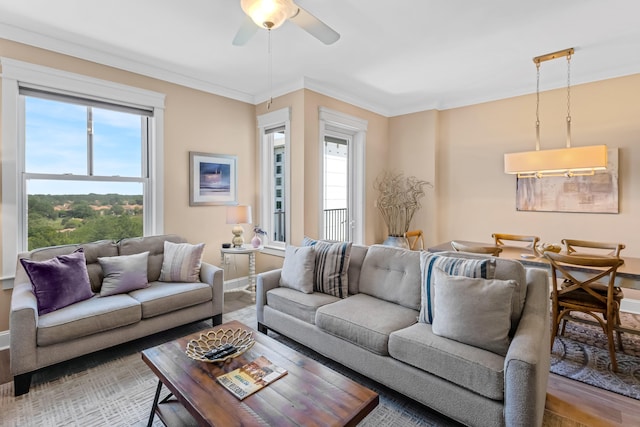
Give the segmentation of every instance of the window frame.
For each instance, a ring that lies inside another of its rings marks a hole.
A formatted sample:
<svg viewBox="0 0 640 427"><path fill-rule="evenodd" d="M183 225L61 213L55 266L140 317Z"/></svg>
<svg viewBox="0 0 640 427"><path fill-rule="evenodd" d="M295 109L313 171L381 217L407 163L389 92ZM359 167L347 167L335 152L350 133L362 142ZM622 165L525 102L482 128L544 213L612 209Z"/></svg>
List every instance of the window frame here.
<svg viewBox="0 0 640 427"><path fill-rule="evenodd" d="M285 242L275 242L267 238L264 247L264 253L283 256L286 245L290 242L291 230L291 199L290 195L291 177L290 165L291 161L290 137L291 117L291 107L281 109L258 116L259 147L260 175L260 198L259 202L260 212L260 225L268 231L272 226L271 203L275 194L273 145L269 143L268 130L284 126L284 133L285 137L284 148L285 157L284 166L284 175L285 183L284 187L285 209L285 227L286 233Z"/></svg>
<svg viewBox="0 0 640 427"><path fill-rule="evenodd" d="M149 121L146 164L147 168L144 186L144 235L161 234L164 228L163 197L163 151L164 107L165 95L160 93L33 64L4 57L0 57L2 68L2 149L3 157L2 180L2 278L2 288L7 289L13 286L17 254L27 250L27 204L25 164L25 131L24 96L19 93L21 86L69 96L77 96L102 102L146 109L153 113Z"/></svg>
<svg viewBox="0 0 640 427"><path fill-rule="evenodd" d="M324 107L319 107L319 137L318 141L319 153L319 203L318 236L324 236L324 214L323 210L324 202L324 144L325 136L337 136L341 138L350 137L348 172L348 201L349 217L352 223L351 232L351 241L357 244L364 244L365 218L365 158L366 134L368 126L367 120L356 117Z"/></svg>

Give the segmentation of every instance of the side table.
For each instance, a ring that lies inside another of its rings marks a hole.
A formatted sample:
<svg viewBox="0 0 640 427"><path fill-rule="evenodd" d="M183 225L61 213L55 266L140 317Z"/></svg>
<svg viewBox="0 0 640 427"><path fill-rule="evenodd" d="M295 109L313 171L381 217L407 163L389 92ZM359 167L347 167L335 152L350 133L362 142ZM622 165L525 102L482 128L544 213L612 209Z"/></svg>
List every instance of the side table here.
<svg viewBox="0 0 640 427"><path fill-rule="evenodd" d="M253 246L248 246L244 245L241 247L221 248L221 258L224 265L224 255L248 255L249 260L248 281L248 285L243 289L255 296L256 283L255 254L263 249L263 247L254 248Z"/></svg>

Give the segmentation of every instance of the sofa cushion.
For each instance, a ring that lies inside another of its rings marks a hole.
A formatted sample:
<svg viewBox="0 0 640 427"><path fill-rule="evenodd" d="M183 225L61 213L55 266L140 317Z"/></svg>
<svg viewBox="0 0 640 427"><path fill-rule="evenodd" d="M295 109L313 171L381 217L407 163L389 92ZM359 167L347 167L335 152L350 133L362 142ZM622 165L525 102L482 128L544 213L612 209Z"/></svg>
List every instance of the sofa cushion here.
<svg viewBox="0 0 640 427"><path fill-rule="evenodd" d="M151 282L149 287L133 291L128 294L142 305L142 319L149 318L206 302L211 301L213 296L211 286L205 283L197 282L190 283L178 282L158 282Z"/></svg>
<svg viewBox="0 0 640 427"><path fill-rule="evenodd" d="M147 268L149 251L138 254L109 257L99 257L98 261L103 270L104 277L100 292L101 297L123 293L142 288L148 287Z"/></svg>
<svg viewBox="0 0 640 427"><path fill-rule="evenodd" d="M379 355L388 355L388 344L389 334L396 330L404 328L416 322L418 311L364 294L357 294L330 304L317 308L315 323L319 328L335 336L339 337Z"/></svg>
<svg viewBox="0 0 640 427"><path fill-rule="evenodd" d="M315 258L314 255L314 248L309 246L303 247L299 247L288 245L285 250L285 256L279 282L280 286L290 288L305 293L309 294L313 292L313 278Z"/></svg>
<svg viewBox="0 0 640 427"><path fill-rule="evenodd" d="M353 295L359 293L359 284L362 265L368 250L368 246L355 244L352 245L348 271L348 294Z"/></svg>
<svg viewBox="0 0 640 427"><path fill-rule="evenodd" d="M347 297L348 293L348 271L351 253L352 242L330 242L314 240L304 236L303 245L310 246L314 246L315 252L314 281L313 279L314 291L320 292L343 298Z"/></svg>
<svg viewBox="0 0 640 427"><path fill-rule="evenodd" d="M496 258L492 257L495 263L495 266L493 278L501 280L515 280L517 285L513 295L511 317L511 335L515 334L525 303L527 289L526 270L521 262L517 260L502 258ZM481 259L486 258L486 256L475 254L451 252L444 252L439 254L469 259Z"/></svg>
<svg viewBox="0 0 640 427"><path fill-rule="evenodd" d="M279 311L311 324L315 324L315 320L316 310L320 307L340 300L340 298L322 293L316 292L309 294L300 292L296 290L287 288L280 287L268 291L266 296L267 300L267 305L275 310Z"/></svg>
<svg viewBox="0 0 640 427"><path fill-rule="evenodd" d="M160 276L157 281L168 282L194 282L198 281L201 267L202 257L204 249L204 243L197 244L181 243L175 243L168 241L164 241L164 256Z"/></svg>
<svg viewBox="0 0 640 427"><path fill-rule="evenodd" d="M164 257L164 242L169 241L175 243L184 243L187 241L179 235L163 235L139 237L122 239L118 244L118 253L115 255L129 255L149 251L148 270L148 281L153 282L159 279Z"/></svg>
<svg viewBox="0 0 640 427"><path fill-rule="evenodd" d="M138 322L141 318L141 306L137 301L125 294L121 294L102 298L96 297L82 301L39 317L36 337L38 346L46 346L54 344L67 342L74 339L106 331Z"/></svg>
<svg viewBox="0 0 640 427"><path fill-rule="evenodd" d="M420 252L421 292L421 304L419 321L425 323L432 323L434 315L434 305L435 293L434 288L438 285L435 279L435 271L438 267L450 275L454 275L490 279L494 277L495 262L494 258L469 259L426 252Z"/></svg>
<svg viewBox="0 0 640 427"><path fill-rule="evenodd" d="M508 336L511 324L511 302L516 284L514 280L491 280L458 276L450 276L437 267L435 273L437 285L435 289L435 314L432 325L432 330L435 334L490 351L503 356L507 353L510 341Z"/></svg>
<svg viewBox="0 0 640 427"><path fill-rule="evenodd" d="M359 287L360 292L377 298L401 305L407 308L420 310L420 261L418 252L379 245L374 245L369 248L363 262L360 274Z"/></svg>
<svg viewBox="0 0 640 427"><path fill-rule="evenodd" d="M492 352L442 337L435 335L432 331L432 324L418 323L403 329L391 333L389 339L389 353L393 358L452 382L488 398L500 401L504 399L504 358Z"/></svg>
<svg viewBox="0 0 640 427"><path fill-rule="evenodd" d="M75 252L67 255L61 255L42 261L35 261L21 257L20 261L31 282L33 291L36 297L38 311L39 315L43 315L87 299L93 296L86 266L85 258L82 248L78 248Z"/></svg>

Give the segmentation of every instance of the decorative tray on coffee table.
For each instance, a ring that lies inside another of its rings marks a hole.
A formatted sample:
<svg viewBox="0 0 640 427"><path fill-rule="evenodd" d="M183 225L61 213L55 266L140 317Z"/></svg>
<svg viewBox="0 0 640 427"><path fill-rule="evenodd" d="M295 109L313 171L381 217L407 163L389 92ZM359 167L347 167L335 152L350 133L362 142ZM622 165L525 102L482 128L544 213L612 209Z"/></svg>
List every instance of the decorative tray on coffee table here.
<svg viewBox="0 0 640 427"><path fill-rule="evenodd" d="M189 358L200 361L210 363L225 362L244 353L247 350L252 347L255 342L251 332L244 329L220 329L215 331L211 331L201 334L199 338L190 340L187 344L185 352ZM219 358L210 358L205 355L226 345L229 344L235 348L234 352L223 356Z"/></svg>

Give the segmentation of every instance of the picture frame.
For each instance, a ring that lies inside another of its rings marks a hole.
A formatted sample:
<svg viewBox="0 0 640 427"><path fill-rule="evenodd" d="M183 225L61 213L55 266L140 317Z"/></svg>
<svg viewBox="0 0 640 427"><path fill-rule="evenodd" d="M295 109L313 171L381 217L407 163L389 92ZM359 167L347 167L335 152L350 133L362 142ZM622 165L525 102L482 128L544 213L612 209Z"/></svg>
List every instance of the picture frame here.
<svg viewBox="0 0 640 427"><path fill-rule="evenodd" d="M217 205L238 205L237 192L237 156L196 152L189 152L190 176L189 206Z"/></svg>

